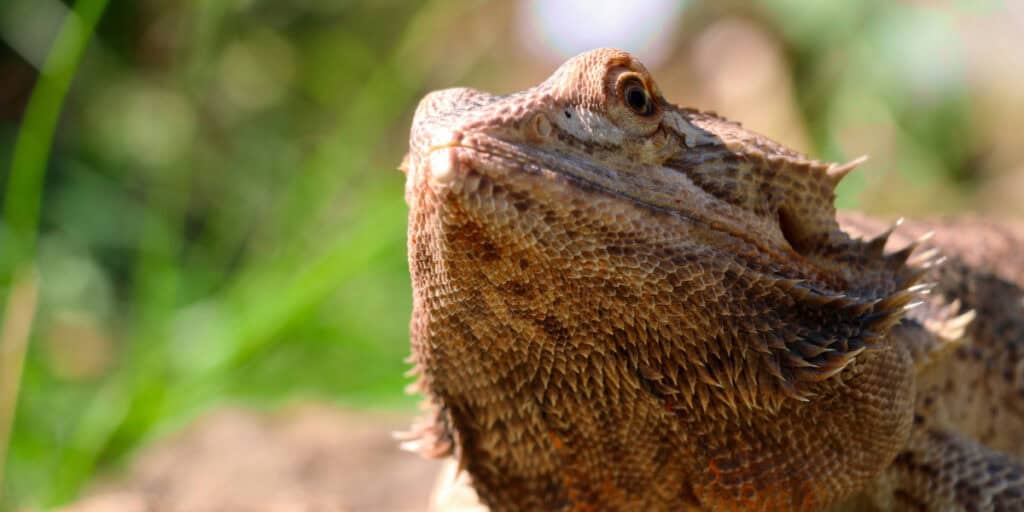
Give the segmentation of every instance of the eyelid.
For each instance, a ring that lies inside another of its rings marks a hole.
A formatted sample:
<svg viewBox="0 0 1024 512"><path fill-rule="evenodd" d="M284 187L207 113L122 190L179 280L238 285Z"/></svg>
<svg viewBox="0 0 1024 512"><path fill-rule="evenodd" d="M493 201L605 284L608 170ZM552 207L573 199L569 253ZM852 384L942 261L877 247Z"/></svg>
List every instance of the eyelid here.
<svg viewBox="0 0 1024 512"><path fill-rule="evenodd" d="M622 99L631 109L639 115L644 116L649 116L655 112L655 107L653 101L653 95L646 85L639 77L635 76L628 76L620 80L619 94ZM638 111L628 104L629 99L628 97L629 89L634 86L639 87L644 95L645 103L645 107L642 112Z"/></svg>
<svg viewBox="0 0 1024 512"><path fill-rule="evenodd" d="M638 85L647 91L646 85L640 77L634 73L626 73L618 80L618 85L619 95L623 94L627 87L634 84Z"/></svg>

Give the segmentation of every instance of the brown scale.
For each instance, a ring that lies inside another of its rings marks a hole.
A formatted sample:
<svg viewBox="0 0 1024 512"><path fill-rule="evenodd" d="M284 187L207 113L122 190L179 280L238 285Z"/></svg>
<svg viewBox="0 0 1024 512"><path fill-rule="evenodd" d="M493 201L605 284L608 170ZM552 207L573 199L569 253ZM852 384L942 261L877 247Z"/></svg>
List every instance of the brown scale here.
<svg viewBox="0 0 1024 512"><path fill-rule="evenodd" d="M429 413L405 438L407 447L431 456L454 456L482 502L494 510L777 510L864 509L1015 510L1023 503L1019 461L1024 423L1024 385L1022 298L1024 231L1009 227L977 239L1012 260L974 256L970 244L938 227L932 241L914 241L925 232L912 222L894 232L867 218L842 217L842 230L833 205L835 185L861 161L840 165L817 162L715 115L667 104L647 70L624 51L602 49L576 56L536 88L502 97L464 88L430 93L416 111L406 160L410 271L413 279L412 361ZM970 232L988 233L987 224L977 223ZM922 243L941 251L917 250Z"/></svg>

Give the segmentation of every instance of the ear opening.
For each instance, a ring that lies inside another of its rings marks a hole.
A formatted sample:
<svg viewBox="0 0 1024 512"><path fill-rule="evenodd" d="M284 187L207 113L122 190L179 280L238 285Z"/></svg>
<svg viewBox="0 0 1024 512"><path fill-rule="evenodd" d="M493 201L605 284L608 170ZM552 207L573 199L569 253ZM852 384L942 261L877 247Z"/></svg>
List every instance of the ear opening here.
<svg viewBox="0 0 1024 512"><path fill-rule="evenodd" d="M780 207L777 212L779 225L782 235L794 251L801 255L807 255L813 248L813 238L800 220L799 217L784 207Z"/></svg>

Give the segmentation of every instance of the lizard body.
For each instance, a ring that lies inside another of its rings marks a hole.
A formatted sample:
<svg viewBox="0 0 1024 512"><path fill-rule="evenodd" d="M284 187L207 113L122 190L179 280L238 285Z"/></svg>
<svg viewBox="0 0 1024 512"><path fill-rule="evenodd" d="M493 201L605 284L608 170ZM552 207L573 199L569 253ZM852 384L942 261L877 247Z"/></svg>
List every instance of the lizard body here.
<svg viewBox="0 0 1024 512"><path fill-rule="evenodd" d="M422 100L415 116L406 160L410 266L414 293L412 343L417 383L432 411L409 435L409 445L430 456L455 456L482 501L493 510L809 510L875 507L917 510L1024 510L1024 302L1024 228L976 223L946 226L910 223L889 234L873 219L852 215L836 220L833 189L856 164L820 163L713 114L671 106L643 65L624 52L602 48L576 56L535 88L502 97L464 88L437 91ZM931 241L917 240L930 228L936 232Z"/></svg>

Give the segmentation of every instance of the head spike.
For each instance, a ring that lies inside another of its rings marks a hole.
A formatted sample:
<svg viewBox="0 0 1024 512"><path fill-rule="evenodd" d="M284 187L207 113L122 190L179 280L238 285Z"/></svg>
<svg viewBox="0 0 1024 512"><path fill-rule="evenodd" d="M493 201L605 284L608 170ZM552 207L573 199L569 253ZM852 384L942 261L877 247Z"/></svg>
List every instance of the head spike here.
<svg viewBox="0 0 1024 512"><path fill-rule="evenodd" d="M868 159L868 155L863 155L844 164L833 164L826 172L827 176L831 179L834 187L840 183L844 177Z"/></svg>

